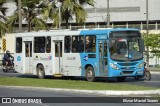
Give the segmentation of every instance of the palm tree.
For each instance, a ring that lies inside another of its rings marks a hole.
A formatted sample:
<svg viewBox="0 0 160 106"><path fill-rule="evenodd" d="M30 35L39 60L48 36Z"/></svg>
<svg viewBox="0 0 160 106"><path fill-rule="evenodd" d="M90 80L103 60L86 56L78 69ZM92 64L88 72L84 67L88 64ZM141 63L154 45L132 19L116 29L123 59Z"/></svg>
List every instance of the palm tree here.
<svg viewBox="0 0 160 106"><path fill-rule="evenodd" d="M7 26L5 22L7 21L7 19L5 15L6 13L7 8L2 6L6 3L6 0L0 0L0 38L1 36L2 38L3 34L4 36L7 31Z"/></svg>
<svg viewBox="0 0 160 106"><path fill-rule="evenodd" d="M7 8L2 6L6 3L6 0L0 0L0 11L2 14L3 15L0 14L0 20L1 18L6 21L8 19L5 17Z"/></svg>
<svg viewBox="0 0 160 106"><path fill-rule="evenodd" d="M80 24L84 22L85 22L85 21L87 17L87 13L83 7L85 5L87 5L94 6L94 2L95 4L94 0L60 0L58 1L62 3L61 8L61 13L62 21L65 21L66 25L66 28L68 28L68 26L69 20L73 20L73 16L77 17L76 18L76 23L80 23ZM47 8L44 9L44 14L45 18L49 18L48 17L53 20L53 25L57 27L58 25L58 21L59 23L60 18L58 14L59 10L57 8L56 4L57 0L56 1L54 0L50 0L47 2L52 1L52 3L49 3Z"/></svg>
<svg viewBox="0 0 160 106"><path fill-rule="evenodd" d="M9 16L7 21L6 22L9 32L14 32L14 25L15 23L18 19L18 13L15 12L15 14L11 16Z"/></svg>
<svg viewBox="0 0 160 106"><path fill-rule="evenodd" d="M39 30L43 29L41 30L47 29L47 25L46 24L43 20L41 16L41 9L45 7L45 3L44 2L46 1L42 0L22 0L22 8L21 6L22 12L22 16L28 23L28 32L32 31L31 30L31 27L34 25L35 30ZM17 13L16 16L17 14L17 19L15 15L11 17L10 18L11 22L14 22L14 18L16 20L18 20L18 11L17 9L15 13ZM15 0L15 1L18 7L18 0Z"/></svg>

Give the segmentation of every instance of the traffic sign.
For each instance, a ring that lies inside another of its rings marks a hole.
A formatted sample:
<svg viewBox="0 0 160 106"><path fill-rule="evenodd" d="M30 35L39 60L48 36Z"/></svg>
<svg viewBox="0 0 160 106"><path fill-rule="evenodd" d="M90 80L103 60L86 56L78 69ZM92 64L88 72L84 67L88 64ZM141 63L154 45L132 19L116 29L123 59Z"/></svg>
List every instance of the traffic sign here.
<svg viewBox="0 0 160 106"><path fill-rule="evenodd" d="M3 51L6 51L6 39L2 39L2 41Z"/></svg>

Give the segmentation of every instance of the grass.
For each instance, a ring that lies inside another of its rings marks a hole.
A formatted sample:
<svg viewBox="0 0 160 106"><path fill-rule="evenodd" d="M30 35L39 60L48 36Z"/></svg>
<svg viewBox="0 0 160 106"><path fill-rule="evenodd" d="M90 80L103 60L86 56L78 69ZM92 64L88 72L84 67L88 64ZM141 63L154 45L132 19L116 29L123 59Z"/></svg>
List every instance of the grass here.
<svg viewBox="0 0 160 106"><path fill-rule="evenodd" d="M140 86L131 85L125 84L109 83L105 82L90 82L84 81L70 80L66 80L50 79L45 79L29 78L25 78L9 77L0 77L0 85L17 86L30 86L39 87L56 88L61 88L72 89L95 90L149 90L158 89L156 88Z"/></svg>

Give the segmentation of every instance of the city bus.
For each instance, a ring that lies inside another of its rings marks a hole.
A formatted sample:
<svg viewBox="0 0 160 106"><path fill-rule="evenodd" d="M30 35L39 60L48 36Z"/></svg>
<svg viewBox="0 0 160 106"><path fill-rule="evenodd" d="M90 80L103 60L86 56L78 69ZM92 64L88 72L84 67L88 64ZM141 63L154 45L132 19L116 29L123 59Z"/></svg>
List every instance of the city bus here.
<svg viewBox="0 0 160 106"><path fill-rule="evenodd" d="M144 42L138 29L122 28L106 28L102 29L89 29L73 30L75 31L69 30L55 30L51 31L37 32L17 33L15 40L15 70L20 73L37 75L39 79L40 78L44 78L47 76L52 76L57 77L68 76L72 77L73 76L85 77L89 81L95 81L96 78L101 77L108 78L112 77L116 78L120 81L124 81L128 77L139 77L143 76L144 68L143 62L144 62L143 54L144 50Z"/></svg>

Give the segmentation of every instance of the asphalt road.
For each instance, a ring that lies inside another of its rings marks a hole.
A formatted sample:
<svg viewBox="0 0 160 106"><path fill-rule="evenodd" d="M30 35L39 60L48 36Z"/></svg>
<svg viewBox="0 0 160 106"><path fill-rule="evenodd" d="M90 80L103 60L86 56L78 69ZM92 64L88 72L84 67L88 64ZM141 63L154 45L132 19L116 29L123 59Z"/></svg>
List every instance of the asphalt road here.
<svg viewBox="0 0 160 106"><path fill-rule="evenodd" d="M48 97L47 100L50 97L55 97L64 100L64 99L68 100L69 97L73 97L70 101L73 99L73 102L74 102L74 97L75 98L78 97L84 97L81 99L85 98L85 102L86 101L91 101L95 100L96 101L97 99L100 100L99 97L103 97L99 95L80 94L78 93L74 93L60 92L54 91L38 90L29 89L13 88L8 88L0 87L0 97L30 97L30 98L35 97ZM39 104L41 103L29 104L11 104L0 104L0 106L22 106L20 105L27 106L108 106L106 105L113 106L129 106L127 105L136 106L151 106L149 105L155 106L159 106L159 103L65 103L61 103L62 102L58 103L45 103ZM117 98L119 97L114 98L110 96L109 99L109 101L113 102L120 98ZM97 97L99 98L86 98L87 97ZM129 98L127 97L121 97L124 99ZM53 101L56 99L52 98ZM104 97L103 100L106 98L103 96Z"/></svg>
<svg viewBox="0 0 160 106"><path fill-rule="evenodd" d="M8 88L0 87L0 97L67 97L61 99L66 99L69 97L74 97L72 98L81 97L102 97L102 95L98 95L79 93L61 92L54 91L38 90L28 89L12 88ZM0 106L22 106L20 105L27 106L108 106L106 105L113 106L126 106L130 105L135 106L151 106L149 105L155 106L159 106L159 103L112 103L108 102L110 103L48 103L38 104L40 103L32 104L0 104ZM160 82L159 84L160 78L160 74L152 74L152 80L150 81L146 81L143 79L141 79L137 81L132 78L127 78L125 82L118 82L114 79L110 79L110 81L106 81L105 79L98 79L97 81L103 82L106 83L125 83L135 85L151 86L154 87L160 87ZM29 75L23 75L19 73L15 73L14 71L10 71L6 73L4 73L1 69L0 71L0 76L7 77L11 77L28 78L34 78L37 76ZM71 80L85 80L82 78L74 78ZM87 98L86 101L88 101L92 100L92 98ZM111 102L114 102L114 100L112 97ZM55 78L49 77L46 78L54 79ZM115 98L116 101L119 98ZM64 80L63 77L62 80ZM132 97L132 96L133 95L129 96Z"/></svg>
<svg viewBox="0 0 160 106"><path fill-rule="evenodd" d="M143 78L138 80L134 80L134 78L129 78L124 82L118 82L121 83L125 83L133 85L140 85L148 87L155 87L160 88L160 73L156 74L156 73L153 74L152 72L152 77L150 81L148 81Z"/></svg>
<svg viewBox="0 0 160 106"><path fill-rule="evenodd" d="M157 75L157 73L152 73L152 79L149 81L148 81L143 78L142 78L138 80L136 80L133 78L132 77L126 78L125 82L116 82L118 81L114 78L111 78L107 80L105 79L107 78L103 78L97 79L98 82L113 83L121 83L135 85L139 85L149 87L155 87L160 88L160 71ZM0 71L0 76L3 77L1 76L6 77L12 77L27 78L34 78L38 76L29 75L25 75L18 73L16 73L13 71L12 70L6 73L3 72L1 68ZM84 80L86 79L82 78L74 77L76 78L72 78L72 80ZM52 77L47 77L47 78L51 79L55 79ZM63 80L66 78L60 78Z"/></svg>

